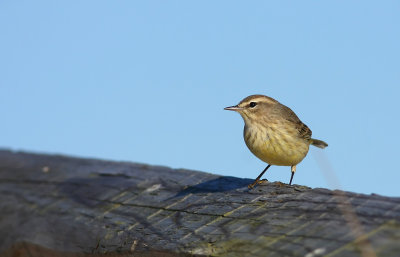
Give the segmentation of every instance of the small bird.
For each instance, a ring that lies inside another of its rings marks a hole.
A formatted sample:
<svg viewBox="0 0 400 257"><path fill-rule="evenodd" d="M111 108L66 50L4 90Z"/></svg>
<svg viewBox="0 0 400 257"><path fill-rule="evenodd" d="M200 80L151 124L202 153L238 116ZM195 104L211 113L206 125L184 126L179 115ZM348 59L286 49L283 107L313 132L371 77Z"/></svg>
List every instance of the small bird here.
<svg viewBox="0 0 400 257"><path fill-rule="evenodd" d="M254 155L269 165L261 173L253 183L247 187L251 188L260 183L260 179L271 165L286 166L291 166L291 176L289 185L291 185L297 165L304 159L308 152L310 144L323 149L329 145L323 141L311 138L312 132L297 116L290 108L280 103L276 100L270 97L262 95L252 95L245 98L237 105L224 108L224 109L238 112L242 117L245 123L244 130L244 139L247 146Z"/></svg>

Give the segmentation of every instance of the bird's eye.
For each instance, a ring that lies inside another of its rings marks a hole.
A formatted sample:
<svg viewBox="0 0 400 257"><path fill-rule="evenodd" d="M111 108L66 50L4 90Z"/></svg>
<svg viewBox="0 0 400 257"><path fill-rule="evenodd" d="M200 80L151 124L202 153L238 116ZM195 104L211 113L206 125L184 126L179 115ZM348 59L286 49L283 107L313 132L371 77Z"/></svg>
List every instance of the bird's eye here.
<svg viewBox="0 0 400 257"><path fill-rule="evenodd" d="M250 102L249 106L252 108L253 108L258 104L255 102Z"/></svg>

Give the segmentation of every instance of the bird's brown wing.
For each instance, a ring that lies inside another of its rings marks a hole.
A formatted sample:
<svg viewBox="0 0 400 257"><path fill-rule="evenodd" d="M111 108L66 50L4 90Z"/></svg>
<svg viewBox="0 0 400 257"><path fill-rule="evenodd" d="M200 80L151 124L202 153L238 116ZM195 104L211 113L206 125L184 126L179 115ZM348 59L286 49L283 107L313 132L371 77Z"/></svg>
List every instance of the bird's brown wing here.
<svg viewBox="0 0 400 257"><path fill-rule="evenodd" d="M309 129L307 125L306 125L300 121L298 124L297 128L299 132L300 137L301 137L307 140L311 140L312 133L311 129Z"/></svg>
<svg viewBox="0 0 400 257"><path fill-rule="evenodd" d="M281 115L281 117L288 121L289 121L289 123L293 125L298 132L298 136L307 140L311 140L312 133L311 129L307 128L309 127L303 123L298 117L289 107L283 105L282 104L280 109Z"/></svg>

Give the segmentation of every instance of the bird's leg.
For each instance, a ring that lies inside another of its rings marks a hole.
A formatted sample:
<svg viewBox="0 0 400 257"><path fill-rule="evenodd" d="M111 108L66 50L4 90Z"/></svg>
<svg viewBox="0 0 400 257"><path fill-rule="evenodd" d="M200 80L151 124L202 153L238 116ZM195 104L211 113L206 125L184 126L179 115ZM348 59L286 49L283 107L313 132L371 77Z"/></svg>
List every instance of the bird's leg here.
<svg viewBox="0 0 400 257"><path fill-rule="evenodd" d="M294 175L296 171L296 165L292 165L294 166L291 166L291 176L289 185L291 185L293 178Z"/></svg>
<svg viewBox="0 0 400 257"><path fill-rule="evenodd" d="M251 189L256 185L259 184L260 179L262 176L267 170L271 165L269 164L260 174L253 183L248 185L248 188Z"/></svg>

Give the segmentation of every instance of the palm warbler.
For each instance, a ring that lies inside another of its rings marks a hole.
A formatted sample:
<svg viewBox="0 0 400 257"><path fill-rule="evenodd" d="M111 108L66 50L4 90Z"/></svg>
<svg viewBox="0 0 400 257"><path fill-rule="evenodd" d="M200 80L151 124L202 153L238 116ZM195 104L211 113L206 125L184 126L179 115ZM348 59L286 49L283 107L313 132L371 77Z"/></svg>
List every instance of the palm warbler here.
<svg viewBox="0 0 400 257"><path fill-rule="evenodd" d="M260 183L260 179L271 165L287 166L291 166L291 176L289 185L291 185L297 164L301 162L308 152L310 144L320 148L324 148L329 145L323 141L311 138L312 132L297 116L291 109L270 97L262 95L252 95L245 98L237 105L225 108L223 109L239 112L245 122L244 131L244 139L247 146L253 154L263 161L269 164L249 187L251 188Z"/></svg>

